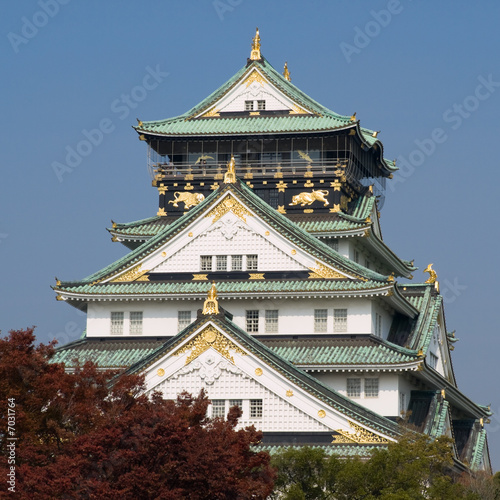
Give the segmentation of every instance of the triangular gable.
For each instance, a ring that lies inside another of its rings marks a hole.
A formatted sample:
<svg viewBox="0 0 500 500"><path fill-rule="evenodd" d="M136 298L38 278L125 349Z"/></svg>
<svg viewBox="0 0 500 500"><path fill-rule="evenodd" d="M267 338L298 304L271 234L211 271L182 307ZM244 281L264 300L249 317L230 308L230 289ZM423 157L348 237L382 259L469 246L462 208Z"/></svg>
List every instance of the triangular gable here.
<svg viewBox="0 0 500 500"><path fill-rule="evenodd" d="M144 373L147 391L159 390L168 398L173 398L184 389L195 394L204 388L211 399L263 400L263 416L252 419L250 414L244 415L249 406L244 406L242 425L253 424L267 431L292 432L296 431L331 432L336 435L335 442L365 443L383 444L395 439L398 432L396 424L340 395L270 351L266 347L233 324L222 314L202 317L153 354L129 369L128 373Z"/></svg>
<svg viewBox="0 0 500 500"><path fill-rule="evenodd" d="M182 247L188 244L189 240L200 234L230 212L247 224L250 229L267 238L296 261L301 263L313 273L310 278L347 279L368 282L379 282L377 286L389 285L387 278L344 257L297 226L262 200L239 180L234 184L225 184L199 204L189 209L186 214L175 221L164 230L124 257L100 271L78 282L70 282L58 283L54 289L63 291L64 287L85 284L94 285L98 283L117 282L148 281L146 274L158 266Z"/></svg>
<svg viewBox="0 0 500 500"><path fill-rule="evenodd" d="M223 95L210 106L208 110L200 112L195 118L204 118L218 116L222 113L246 111L245 102L250 100L253 104L257 101L265 101L265 111L285 111L291 114L312 114L312 112L288 96L283 92L274 84L270 80L262 69L259 70L254 64L247 72L245 72L227 93ZM260 113L257 106L250 111L250 115L259 115Z"/></svg>
<svg viewBox="0 0 500 500"><path fill-rule="evenodd" d="M172 239L167 241L143 261L140 270L149 274L160 273L173 273L182 268L196 273L200 265L200 255L225 255L233 259L235 255L258 254L258 269L260 273L268 271L307 271L311 278L358 279L358 275L340 270L334 266L321 261L293 243L274 228L259 217L236 193L228 191L194 221ZM255 270L253 279L259 279ZM115 281L123 279L120 275ZM131 279L130 275L124 279Z"/></svg>

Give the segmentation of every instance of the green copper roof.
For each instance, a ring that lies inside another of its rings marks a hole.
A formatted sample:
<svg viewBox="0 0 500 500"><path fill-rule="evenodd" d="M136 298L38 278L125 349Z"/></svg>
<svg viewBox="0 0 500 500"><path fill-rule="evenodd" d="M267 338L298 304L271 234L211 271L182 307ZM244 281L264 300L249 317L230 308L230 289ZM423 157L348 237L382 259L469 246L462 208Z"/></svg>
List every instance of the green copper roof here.
<svg viewBox="0 0 500 500"><path fill-rule="evenodd" d="M418 360L418 353L383 340L369 337L355 339L339 338L323 339L265 340L261 341L274 352L294 364L307 366L324 365L356 365L361 367L365 365L385 365L410 363Z"/></svg>
<svg viewBox="0 0 500 500"><path fill-rule="evenodd" d="M163 345L166 339L162 338L149 338L143 339L120 337L122 338L96 338L89 337L72 342L56 349L55 354L51 359L51 363L64 363L68 367L75 366L75 358L82 364L88 361L96 363L99 367L109 369L127 368L141 359L150 354Z"/></svg>
<svg viewBox="0 0 500 500"><path fill-rule="evenodd" d="M473 470L480 470L483 459L484 454L488 452L487 441L487 434L485 429L482 429L478 434L477 439L472 452L472 458L470 464L470 468Z"/></svg>
<svg viewBox="0 0 500 500"><path fill-rule="evenodd" d="M282 293L343 292L364 291L375 290L386 287L387 283L376 281L324 280L320 279L302 280L267 280L228 281L217 281L217 291L222 298L234 294L249 293L253 294L258 293L266 294L271 293ZM102 294L131 295L149 295L153 294L168 295L206 295L209 281L174 282L137 282L98 283L94 285L88 284L76 284L72 285L68 283L61 285L58 290L79 294L98 295Z"/></svg>
<svg viewBox="0 0 500 500"><path fill-rule="evenodd" d="M201 316L176 336L166 341L163 346L128 369L126 373L141 373L150 365L170 352L206 323L211 322L218 327L227 335L237 342L245 349L251 352L263 362L280 373L289 380L330 407L334 408L349 418L364 425L390 436L396 437L400 432L400 428L397 424L338 393L312 376L297 368L291 363L278 355L255 338L244 331L227 318L223 312L217 315Z"/></svg>
<svg viewBox="0 0 500 500"><path fill-rule="evenodd" d="M162 120L141 122L135 128L137 132L155 135L174 136L239 135L314 132L330 131L343 128L350 128L354 129L362 141L370 147L377 147L383 152L382 142L373 137L373 131L360 127L359 121L352 121L349 116L340 115L323 106L311 98L276 71L266 59L262 58L258 61L253 61L242 68L231 78L201 102L185 113L179 116ZM243 116L221 117L223 116L200 117L201 113L208 111L212 106L251 73L254 69L258 69L272 85L300 106L306 109L312 114ZM382 164L388 172L397 170L394 163L383 159Z"/></svg>

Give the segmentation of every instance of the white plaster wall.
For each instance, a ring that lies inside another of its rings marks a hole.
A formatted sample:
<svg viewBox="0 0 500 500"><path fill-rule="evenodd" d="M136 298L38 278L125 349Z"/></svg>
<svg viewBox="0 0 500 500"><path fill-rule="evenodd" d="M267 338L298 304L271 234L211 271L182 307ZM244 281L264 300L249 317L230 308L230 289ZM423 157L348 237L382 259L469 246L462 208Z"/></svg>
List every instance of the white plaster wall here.
<svg viewBox="0 0 500 500"><path fill-rule="evenodd" d="M319 372L311 373L318 379L341 394L347 397L347 378L379 378L379 397L375 398L365 397L363 390L360 398L350 398L354 401L384 416L399 416L399 380L401 375L393 373L365 372L356 372L331 373Z"/></svg>
<svg viewBox="0 0 500 500"><path fill-rule="evenodd" d="M254 380L248 377L237 368L230 366L233 372L222 369L217 371L216 376L207 383L200 377L200 370L195 369L181 375L171 377L154 388L161 391L166 399L175 399L179 393L185 390L192 394L198 394L202 388L206 390L209 399L243 399L243 415L239 422L239 428L254 424L259 429L265 431L328 431L329 429L318 421L305 414L287 401ZM261 418L250 418L249 399L263 399L263 414ZM215 360L219 358L214 355Z"/></svg>
<svg viewBox="0 0 500 500"><path fill-rule="evenodd" d="M372 303L372 311L371 332L374 336L376 333L376 312L380 315L382 319L381 337L379 338L387 339L392 322L392 315L385 309L381 307L380 302L373 300Z"/></svg>
<svg viewBox="0 0 500 500"><path fill-rule="evenodd" d="M124 321L123 336L130 336L130 324L129 319L131 311L143 311L143 331L142 336L171 336L178 333L178 310L191 311L191 317L193 321L196 319L197 310L203 306L203 301L185 301L162 302L144 301L99 302L89 304L87 315L87 336L111 336L110 332L111 324L111 312L120 311L124 312ZM120 336L112 335L113 339Z"/></svg>
<svg viewBox="0 0 500 500"><path fill-rule="evenodd" d="M372 325L371 314L371 302L368 298L346 299L250 299L219 300L219 304L234 316L232 321L245 331L246 327L246 310L259 310L259 331L254 335L265 334L265 310L278 310L278 334L290 335L299 334L314 334L314 309L328 309L327 334L333 334L333 308L346 308L348 312L347 329L348 334L366 334L371 332ZM131 311L143 311L143 336L171 336L178 333L178 311L191 311L192 321L196 319L197 310L203 307L203 300L183 300L174 301L119 301L90 303L88 307L87 320L87 336L110 336L111 319L111 312L118 311L124 311L124 321L123 336L129 336L129 319Z"/></svg>
<svg viewBox="0 0 500 500"><path fill-rule="evenodd" d="M258 269L254 272L300 270L306 270L306 267L258 234L248 229L246 225L233 216L232 218L226 217L208 230L196 237L176 253L166 258L164 262L154 268L151 272L177 272L182 271L196 273L200 273L200 255L237 255L258 254Z"/></svg>
<svg viewBox="0 0 500 500"><path fill-rule="evenodd" d="M219 111L227 112L228 111L245 111L245 100L266 100L266 110L287 110L292 109L293 102L290 99L279 92L272 86L264 81L262 85L260 82L254 81L249 86L246 82L240 85L226 96L220 100L216 107ZM257 111L255 103L254 110Z"/></svg>

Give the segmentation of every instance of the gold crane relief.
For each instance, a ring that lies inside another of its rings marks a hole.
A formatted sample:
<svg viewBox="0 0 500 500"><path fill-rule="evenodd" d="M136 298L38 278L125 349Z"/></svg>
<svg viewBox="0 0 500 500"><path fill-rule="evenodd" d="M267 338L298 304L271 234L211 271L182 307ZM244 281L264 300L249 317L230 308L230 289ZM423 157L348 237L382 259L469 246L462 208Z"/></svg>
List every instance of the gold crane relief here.
<svg viewBox="0 0 500 500"><path fill-rule="evenodd" d="M184 203L184 209L187 210L193 206L197 205L203 201L204 201L205 197L202 193L174 192L174 200L170 200L168 203L173 205L174 207L178 207L178 204L182 202Z"/></svg>
<svg viewBox="0 0 500 500"><path fill-rule="evenodd" d="M292 206L300 204L302 206L310 205L316 201L321 201L326 207L329 203L326 197L330 194L328 190L314 190L311 192L303 192L296 195L292 197L292 202L288 205Z"/></svg>

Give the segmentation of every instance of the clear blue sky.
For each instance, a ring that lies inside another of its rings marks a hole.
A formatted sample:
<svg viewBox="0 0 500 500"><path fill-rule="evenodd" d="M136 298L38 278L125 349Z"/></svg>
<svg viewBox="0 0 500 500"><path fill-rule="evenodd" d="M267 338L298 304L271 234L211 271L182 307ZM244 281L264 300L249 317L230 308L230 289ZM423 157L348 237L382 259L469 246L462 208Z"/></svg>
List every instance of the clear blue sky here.
<svg viewBox="0 0 500 500"><path fill-rule="evenodd" d="M157 190L152 188L146 166L146 146L132 129L136 116L145 121L179 115L207 96L246 63L256 25L260 28L263 55L279 70L287 60L294 84L321 103L341 114L357 113L362 125L380 131L387 158L398 158L401 170L389 186L381 220L385 241L404 259L416 259L415 280L425 280L422 270L433 261L445 299L447 327L460 339L452 355L459 387L476 402L491 405L496 414L488 428L494 469L500 469L500 430L498 292L495 270L498 266L499 237L495 222L499 207L498 128L500 101L499 32L500 6L497 2L389 0L363 2L350 0L276 1L251 0L115 2L63 0L24 1L4 4L0 21L0 65L2 69L0 221L1 288L0 325L3 332L36 324L39 340L46 341L55 336L63 343L78 338L86 320L68 305L57 302L50 288L56 275L62 279L81 279L123 255L127 249L111 242L106 229L111 218L121 223L154 215L157 209ZM65 162L68 147L75 149L88 132L102 125L104 119L107 131L76 167L57 176L52 165ZM158 86L145 91L142 86L149 68L157 72Z"/></svg>

